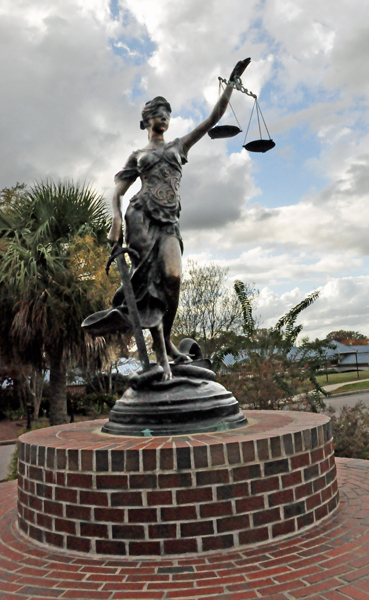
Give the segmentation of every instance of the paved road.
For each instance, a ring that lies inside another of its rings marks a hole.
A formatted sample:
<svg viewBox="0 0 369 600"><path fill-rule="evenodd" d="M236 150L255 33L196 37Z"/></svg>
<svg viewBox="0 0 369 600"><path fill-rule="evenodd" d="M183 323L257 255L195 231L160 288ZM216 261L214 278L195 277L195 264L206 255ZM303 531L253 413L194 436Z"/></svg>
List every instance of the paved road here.
<svg viewBox="0 0 369 600"><path fill-rule="evenodd" d="M15 448L14 444L10 445L8 445L0 446L0 481L2 481L6 478L8 467L10 460Z"/></svg>
<svg viewBox="0 0 369 600"><path fill-rule="evenodd" d="M326 406L332 405L336 410L341 408L345 405L352 407L360 401L364 403L367 409L369 409L369 390L355 394L349 395L341 395L343 396L335 395L335 396L325 400Z"/></svg>

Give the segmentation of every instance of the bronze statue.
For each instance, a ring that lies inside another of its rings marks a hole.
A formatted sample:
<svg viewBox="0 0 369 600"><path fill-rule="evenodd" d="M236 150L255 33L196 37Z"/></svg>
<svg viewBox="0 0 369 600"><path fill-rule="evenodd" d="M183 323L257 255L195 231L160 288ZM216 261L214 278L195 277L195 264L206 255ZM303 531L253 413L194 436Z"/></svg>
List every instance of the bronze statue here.
<svg viewBox="0 0 369 600"><path fill-rule="evenodd" d="M168 357L178 363L191 361L188 355L181 353L170 340L171 330L178 306L181 274L181 258L183 246L179 228L180 202L179 189L183 164L187 163L187 155L190 148L204 136L224 115L233 90L228 84L208 118L188 134L169 143L164 142L164 135L170 124L171 107L165 98L159 96L146 104L142 111L141 129L148 130L149 143L144 148L133 152L124 167L115 177L116 186L112 201L113 221L108 238L114 249L122 245L122 216L120 199L139 176L143 187L130 201L125 217L125 236L127 245L131 250L132 267L130 277L142 328L150 328L158 364L163 368L162 379L167 381L172 377ZM122 285L117 291L110 309L90 316L82 323L85 329L95 335L127 331L132 325L127 308L126 295ZM237 63L230 76L230 82L241 76L250 62L249 58Z"/></svg>

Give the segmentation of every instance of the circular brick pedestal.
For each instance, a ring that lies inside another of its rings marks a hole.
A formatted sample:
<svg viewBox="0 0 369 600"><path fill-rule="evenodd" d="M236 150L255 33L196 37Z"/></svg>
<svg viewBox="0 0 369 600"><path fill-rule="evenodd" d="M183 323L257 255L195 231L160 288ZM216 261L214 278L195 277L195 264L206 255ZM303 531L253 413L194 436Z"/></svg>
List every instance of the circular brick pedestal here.
<svg viewBox="0 0 369 600"><path fill-rule="evenodd" d="M20 438L19 455L19 527L23 535L44 545L92 554L146 556L199 553L280 539L317 524L333 512L338 505L338 495L330 418L310 413L247 411L248 425L239 429L214 433L152 438L114 436L100 433L104 421L93 421L50 428L27 433Z"/></svg>

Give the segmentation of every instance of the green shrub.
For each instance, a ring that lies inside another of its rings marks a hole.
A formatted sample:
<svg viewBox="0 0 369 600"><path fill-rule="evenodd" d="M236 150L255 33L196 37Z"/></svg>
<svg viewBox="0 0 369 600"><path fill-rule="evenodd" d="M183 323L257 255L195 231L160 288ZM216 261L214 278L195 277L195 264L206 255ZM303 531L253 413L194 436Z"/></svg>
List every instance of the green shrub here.
<svg viewBox="0 0 369 600"><path fill-rule="evenodd" d="M337 417L333 408L328 410L332 420L335 451L335 456L342 457L364 459L369 460L369 412L361 400L354 407L344 406Z"/></svg>
<svg viewBox="0 0 369 600"><path fill-rule="evenodd" d="M12 455L10 463L8 469L6 480L10 481L18 478L18 442ZM38 421L32 425L30 430L27 430L27 428L20 429L19 435L35 430L51 426L48 421Z"/></svg>

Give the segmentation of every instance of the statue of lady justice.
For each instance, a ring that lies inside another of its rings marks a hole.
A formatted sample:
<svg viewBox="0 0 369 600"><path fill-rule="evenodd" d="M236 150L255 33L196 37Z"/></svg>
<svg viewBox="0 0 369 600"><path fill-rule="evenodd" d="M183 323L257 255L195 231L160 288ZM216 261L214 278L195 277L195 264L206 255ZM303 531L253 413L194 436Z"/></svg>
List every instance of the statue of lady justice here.
<svg viewBox="0 0 369 600"><path fill-rule="evenodd" d="M127 246L138 253L131 256L132 266L130 276L142 328L150 329L158 364L163 368L162 380L167 380L172 378L169 359L175 362L191 362L189 356L179 352L170 339L171 330L177 309L179 300L183 246L179 228L179 217L181 208L179 190L183 164L187 163L188 152L221 118L226 110L233 90L233 86L227 85L208 118L188 134L169 143L164 142L164 134L170 125L171 107L165 98L159 96L146 103L142 111L141 129L148 131L149 143L143 148L133 152L124 167L115 177L116 186L112 201L113 221L108 238L113 247L122 244L122 216L120 199L139 176L142 183L141 190L131 199L125 215L125 239ZM123 286L115 293L111 308L88 317L83 324L84 329L94 335L103 335L107 333L125 332L132 327L127 308ZM250 62L249 58L237 63L230 76L230 82L241 76Z"/></svg>

